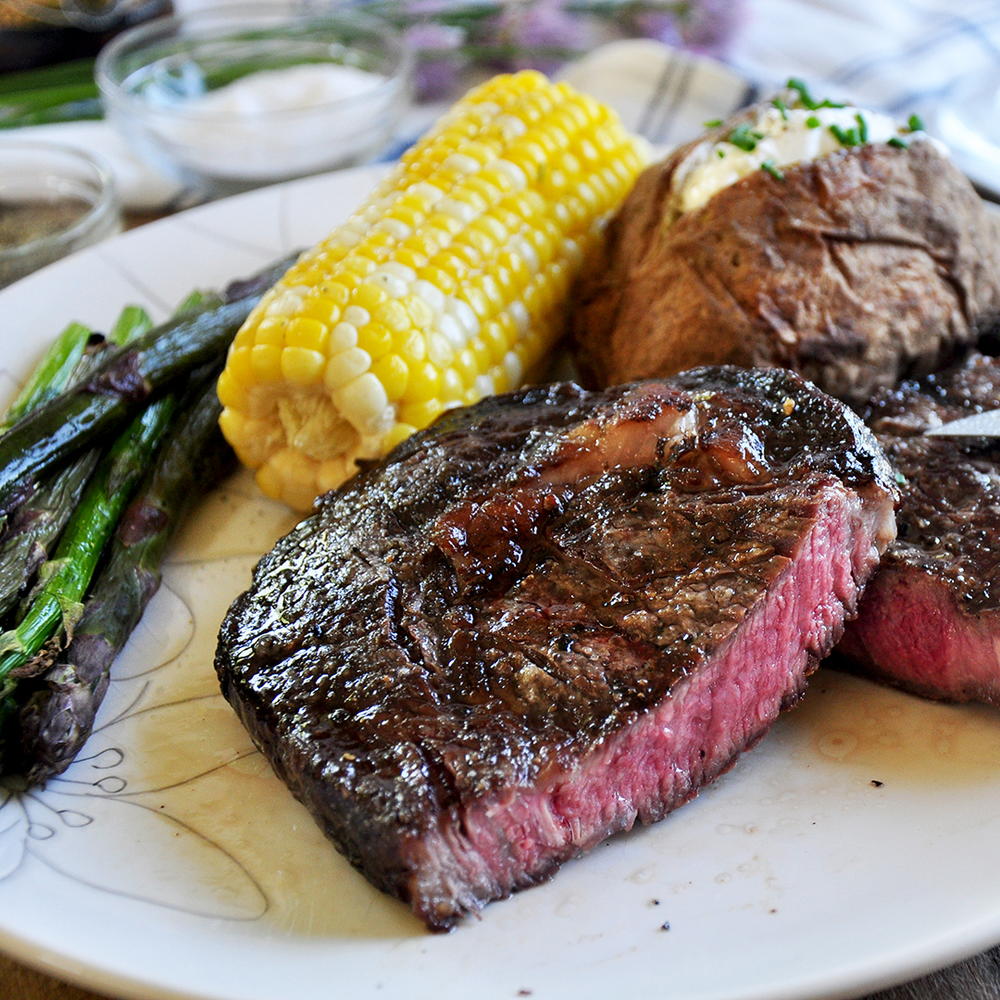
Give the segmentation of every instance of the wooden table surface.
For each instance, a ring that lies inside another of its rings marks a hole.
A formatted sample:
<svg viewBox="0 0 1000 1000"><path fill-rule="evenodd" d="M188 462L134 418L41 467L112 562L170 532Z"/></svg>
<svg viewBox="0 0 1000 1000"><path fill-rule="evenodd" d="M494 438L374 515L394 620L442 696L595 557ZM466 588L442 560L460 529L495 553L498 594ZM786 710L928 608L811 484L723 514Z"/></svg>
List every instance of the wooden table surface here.
<svg viewBox="0 0 1000 1000"><path fill-rule="evenodd" d="M998 1000L1000 996L1000 946L987 953L916 981L872 995L868 1000ZM111 1000L106 995L93 993L58 981L4 957L0 956L0 996L5 1000ZM273 1000L288 1000L283 997L277 997ZM384 1000L396 1000L387 995Z"/></svg>

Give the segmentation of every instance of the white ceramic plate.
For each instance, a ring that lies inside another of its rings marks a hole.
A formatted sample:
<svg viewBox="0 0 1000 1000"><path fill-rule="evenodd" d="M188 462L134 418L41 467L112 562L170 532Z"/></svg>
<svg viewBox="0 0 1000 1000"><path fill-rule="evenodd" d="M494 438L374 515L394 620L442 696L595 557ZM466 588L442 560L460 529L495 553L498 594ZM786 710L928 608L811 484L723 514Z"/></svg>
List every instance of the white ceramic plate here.
<svg viewBox="0 0 1000 1000"><path fill-rule="evenodd" d="M402 905L376 891L345 863L265 766L218 692L211 662L218 623L260 554L292 523L287 511L258 497L247 477L239 476L207 501L176 545L161 588L121 659L95 735L64 777L27 796L0 790L0 946L19 959L99 990L128 997L233 1000L308 1000L434 997L438 1000L652 996L690 1000L846 997L918 974L1000 941L1000 891L995 877L1000 839L1000 712L931 704L829 671L818 674L804 703L720 781L659 825L617 839L563 869L552 882L497 904L449 936L428 936ZM320 236L360 199L374 175L365 169L273 188L211 205L127 234L41 272L0 295L0 364L11 390L43 347L70 317L105 326L125 301L141 301L163 314L195 285L220 285Z"/></svg>

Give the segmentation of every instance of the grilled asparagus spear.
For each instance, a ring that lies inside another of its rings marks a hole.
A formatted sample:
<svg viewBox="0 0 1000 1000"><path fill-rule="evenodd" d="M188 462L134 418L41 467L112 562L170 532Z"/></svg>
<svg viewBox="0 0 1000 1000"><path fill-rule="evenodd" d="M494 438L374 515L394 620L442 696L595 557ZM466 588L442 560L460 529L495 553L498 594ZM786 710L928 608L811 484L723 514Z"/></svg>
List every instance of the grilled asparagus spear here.
<svg viewBox="0 0 1000 1000"><path fill-rule="evenodd" d="M4 433L26 413L59 393L65 388L83 356L92 334L89 328L75 322L69 324L49 348L11 404L0 426L0 434Z"/></svg>
<svg viewBox="0 0 1000 1000"><path fill-rule="evenodd" d="M41 566L77 504L100 455L92 449L79 454L66 466L56 472L50 480L41 483L13 513L0 546L0 616L6 616ZM144 309L128 305L122 311L108 335L107 342L120 347L151 328L153 323ZM86 346L69 376L76 381L85 378L100 359L100 353L109 349L103 339L93 342L96 336L84 327L74 324L67 332L75 326ZM49 380L38 390L32 390L33 397L43 390L58 391L54 380ZM15 403L24 398L34 382L33 377Z"/></svg>
<svg viewBox="0 0 1000 1000"><path fill-rule="evenodd" d="M90 379L28 413L0 439L0 510L7 512L26 496L26 486L32 478L41 478L81 449L119 429L133 414L185 374L202 365L220 362L232 337L266 289L286 270L290 260L284 259L236 287L244 295L205 312L186 312L138 337L135 341L117 350Z"/></svg>
<svg viewBox="0 0 1000 1000"><path fill-rule="evenodd" d="M32 692L20 710L16 725L16 770L31 784L39 784L66 768L86 741L108 684L110 668L159 585L161 564L169 541L194 496L212 487L233 465L233 455L216 428L220 408L212 379L175 423L151 471L124 515L111 545L108 560L96 580L69 645L45 674L29 684Z"/></svg>
<svg viewBox="0 0 1000 1000"><path fill-rule="evenodd" d="M0 636L0 698L8 697L14 690L19 672L59 628L71 633L80 612L80 602L90 581L103 548L173 415L175 404L174 396L166 396L150 405L133 420L102 459L78 506L71 517L51 559L41 569L39 586L28 609L17 626Z"/></svg>

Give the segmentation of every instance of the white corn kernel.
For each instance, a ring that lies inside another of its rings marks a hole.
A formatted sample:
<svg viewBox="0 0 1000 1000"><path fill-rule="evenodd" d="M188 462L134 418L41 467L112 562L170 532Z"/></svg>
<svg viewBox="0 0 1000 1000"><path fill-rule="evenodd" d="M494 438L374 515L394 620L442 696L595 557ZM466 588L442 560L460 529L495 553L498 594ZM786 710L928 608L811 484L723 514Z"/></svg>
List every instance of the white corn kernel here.
<svg viewBox="0 0 1000 1000"><path fill-rule="evenodd" d="M371 358L369 354L360 348L354 347L332 356L327 363L325 375L325 383L328 389L334 391L369 370L371 365Z"/></svg>
<svg viewBox="0 0 1000 1000"><path fill-rule="evenodd" d="M410 289L406 282L382 269L380 269L372 273L370 280L376 283L392 298L399 298L408 293Z"/></svg>
<svg viewBox="0 0 1000 1000"><path fill-rule="evenodd" d="M500 158L493 165L494 168L508 177L512 184L515 190L520 190L527 186L527 178L523 170L516 164L508 160Z"/></svg>
<svg viewBox="0 0 1000 1000"><path fill-rule="evenodd" d="M436 319L436 328L452 345L457 350L463 349L468 340L468 336L463 326L450 313L446 312Z"/></svg>
<svg viewBox="0 0 1000 1000"><path fill-rule="evenodd" d="M288 317L296 315L302 310L304 303L301 296L291 289L287 289L279 293L269 302L267 312L269 316L283 316Z"/></svg>
<svg viewBox="0 0 1000 1000"><path fill-rule="evenodd" d="M437 204L436 210L457 220L467 226L476 219L479 213L474 205L470 203L451 198L444 198Z"/></svg>
<svg viewBox="0 0 1000 1000"><path fill-rule="evenodd" d="M453 153L444 160L443 167L460 173L467 174L476 173L480 168L479 162L474 158L464 154L458 153Z"/></svg>
<svg viewBox="0 0 1000 1000"><path fill-rule="evenodd" d="M379 269L409 284L413 282L417 279L417 275L413 268L395 261L386 261Z"/></svg>
<svg viewBox="0 0 1000 1000"><path fill-rule="evenodd" d="M480 326L478 318L469 305L460 299L450 298L446 306L446 314L451 314L465 331L468 338L475 337L479 332Z"/></svg>
<svg viewBox="0 0 1000 1000"><path fill-rule="evenodd" d="M528 312L524 304L520 299L510 303L508 307L508 312L515 324L518 335L522 335L527 332L531 325L531 320Z"/></svg>
<svg viewBox="0 0 1000 1000"><path fill-rule="evenodd" d="M391 427L394 419L394 410L389 404L384 388L372 372L367 372L339 387L334 394L334 400L342 415L363 435L383 433Z"/></svg>
<svg viewBox="0 0 1000 1000"><path fill-rule="evenodd" d="M358 337L357 329L354 325L344 322L338 322L331 332L329 344L329 354L335 355L356 346Z"/></svg>
<svg viewBox="0 0 1000 1000"><path fill-rule="evenodd" d="M446 304L446 298L443 292L435 286L426 280L420 279L413 283L413 292L421 298L436 313L441 312L444 308Z"/></svg>
<svg viewBox="0 0 1000 1000"><path fill-rule="evenodd" d="M412 231L410 227L401 221L391 217L386 217L379 220L373 227L374 230L380 231L384 231L397 240L405 240L411 235Z"/></svg>
<svg viewBox="0 0 1000 1000"><path fill-rule="evenodd" d="M508 351L503 360L503 367L509 381L512 386L516 386L521 384L524 372L522 363L519 357L512 351Z"/></svg>
<svg viewBox="0 0 1000 1000"><path fill-rule="evenodd" d="M365 326L371 321L371 314L365 309L356 305L350 305L344 311L343 316L344 322L348 323L358 328Z"/></svg>

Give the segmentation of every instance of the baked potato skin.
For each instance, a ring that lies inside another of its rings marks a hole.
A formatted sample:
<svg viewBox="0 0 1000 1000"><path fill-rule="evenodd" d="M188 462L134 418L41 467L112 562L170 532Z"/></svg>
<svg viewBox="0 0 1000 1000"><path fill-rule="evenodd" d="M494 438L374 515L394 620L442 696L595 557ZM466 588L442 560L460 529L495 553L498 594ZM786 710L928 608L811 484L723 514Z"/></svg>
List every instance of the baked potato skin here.
<svg viewBox="0 0 1000 1000"><path fill-rule="evenodd" d="M928 141L914 141L906 150L880 144L853 147L786 169L782 181L761 170L719 191L706 205L670 221L672 176L695 143L646 170L608 228L603 249L588 264L578 286L570 328L572 346L583 380L600 386L673 373L701 364L791 367L829 392L855 405L865 402L876 389L940 367L1000 321L1000 224L986 209L964 176Z"/></svg>

